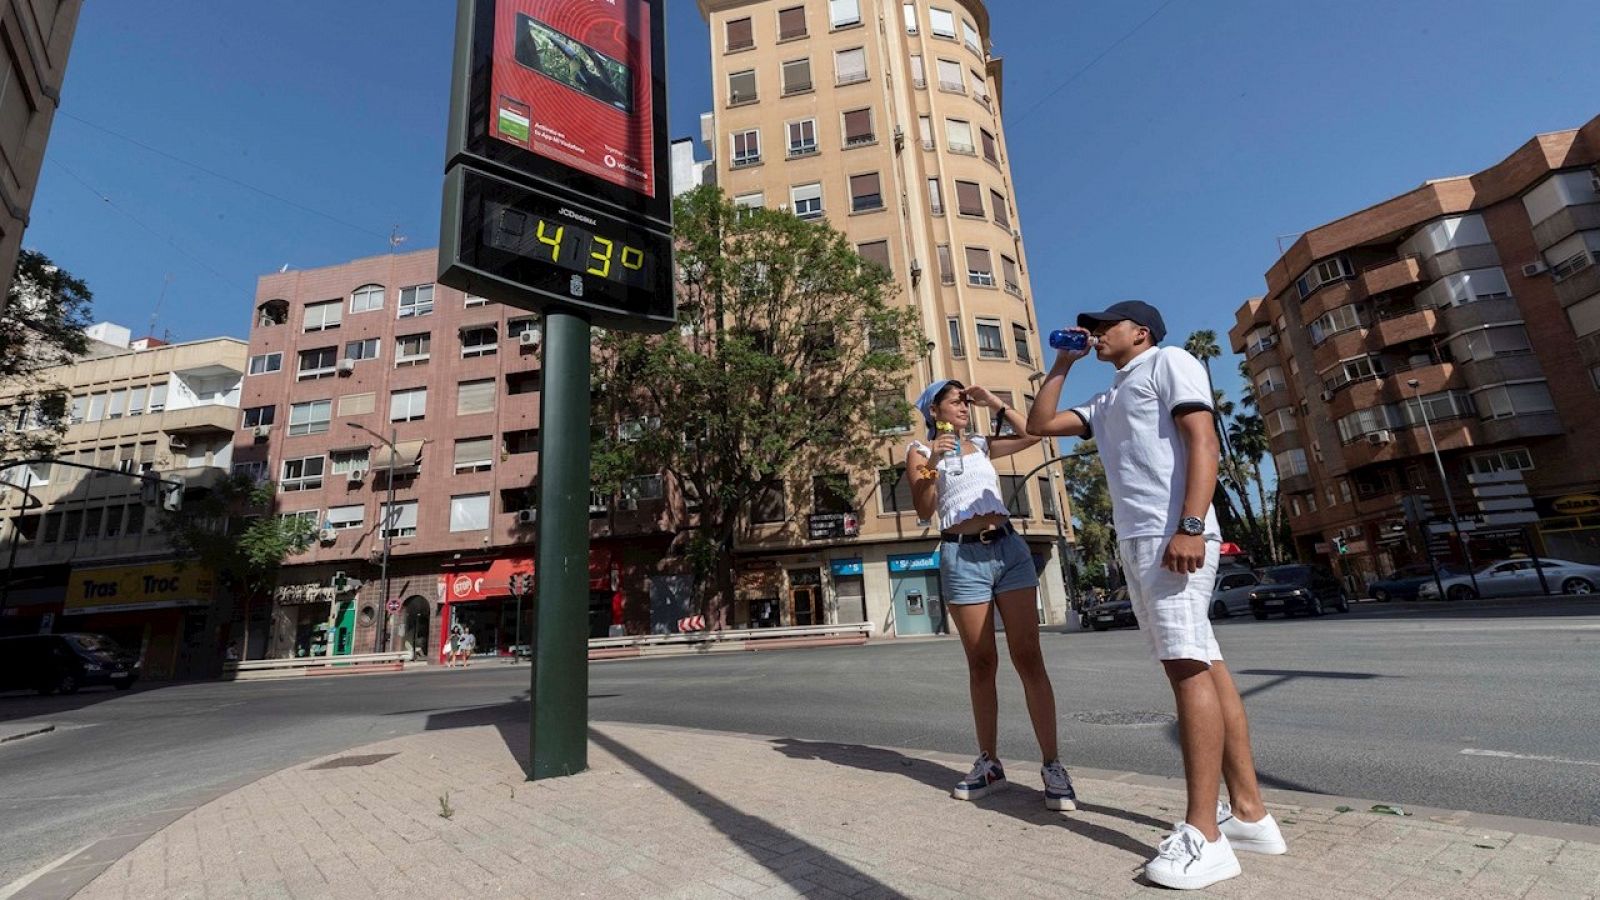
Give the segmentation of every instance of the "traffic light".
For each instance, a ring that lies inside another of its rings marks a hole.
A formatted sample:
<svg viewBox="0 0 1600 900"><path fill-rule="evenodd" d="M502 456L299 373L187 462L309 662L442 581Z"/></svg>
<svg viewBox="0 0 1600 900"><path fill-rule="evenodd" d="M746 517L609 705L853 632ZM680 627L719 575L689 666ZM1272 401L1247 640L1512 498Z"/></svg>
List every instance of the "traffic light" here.
<svg viewBox="0 0 1600 900"><path fill-rule="evenodd" d="M1336 536L1333 541L1334 548L1339 555L1346 555L1348 551L1347 540L1342 536Z"/></svg>

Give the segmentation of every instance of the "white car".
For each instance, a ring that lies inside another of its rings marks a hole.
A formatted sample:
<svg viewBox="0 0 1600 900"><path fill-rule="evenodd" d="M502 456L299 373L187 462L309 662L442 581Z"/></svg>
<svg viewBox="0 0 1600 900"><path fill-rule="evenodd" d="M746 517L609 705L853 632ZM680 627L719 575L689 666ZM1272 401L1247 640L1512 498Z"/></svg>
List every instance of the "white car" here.
<svg viewBox="0 0 1600 900"><path fill-rule="evenodd" d="M1251 571L1232 571L1219 574L1214 589L1209 615L1213 619L1226 618L1235 615L1244 615L1251 612L1250 599L1251 590L1259 585L1259 578Z"/></svg>
<svg viewBox="0 0 1600 900"><path fill-rule="evenodd" d="M1476 574L1477 588L1468 575L1457 575L1443 579L1443 597L1452 601L1473 599L1479 596L1488 597L1532 596L1542 594L1540 570L1551 593L1575 594L1593 594L1600 586L1600 566L1557 559L1539 559L1537 569L1532 558L1520 558L1493 563ZM1440 599L1439 587L1430 582L1418 588L1418 598L1424 600Z"/></svg>

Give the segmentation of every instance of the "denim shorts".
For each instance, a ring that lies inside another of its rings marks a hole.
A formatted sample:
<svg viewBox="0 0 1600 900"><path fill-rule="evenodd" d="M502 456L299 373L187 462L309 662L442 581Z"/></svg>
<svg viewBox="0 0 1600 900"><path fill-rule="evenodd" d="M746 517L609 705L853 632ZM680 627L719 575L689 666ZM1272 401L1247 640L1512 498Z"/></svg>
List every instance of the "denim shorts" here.
<svg viewBox="0 0 1600 900"><path fill-rule="evenodd" d="M996 594L1037 587L1039 583L1032 556L1024 539L1013 532L999 540L986 544L980 542L962 543L945 542L941 544L940 565L943 597L947 603L959 605L992 602Z"/></svg>

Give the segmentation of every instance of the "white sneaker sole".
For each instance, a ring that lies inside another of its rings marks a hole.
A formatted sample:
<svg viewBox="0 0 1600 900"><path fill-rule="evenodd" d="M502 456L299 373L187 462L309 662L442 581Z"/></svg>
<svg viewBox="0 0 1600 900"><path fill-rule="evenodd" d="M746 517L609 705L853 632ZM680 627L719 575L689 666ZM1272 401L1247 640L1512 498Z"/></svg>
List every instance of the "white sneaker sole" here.
<svg viewBox="0 0 1600 900"><path fill-rule="evenodd" d="M1180 890L1199 890L1219 882L1239 876L1243 871L1235 858L1230 865L1221 869L1201 874L1188 875L1175 873L1165 873L1153 870L1147 866L1144 874L1148 880L1159 886Z"/></svg>
<svg viewBox="0 0 1600 900"><path fill-rule="evenodd" d="M1072 799L1063 797L1059 798L1052 798L1047 796L1045 800L1046 809L1058 811L1075 811L1077 807L1076 803Z"/></svg>
<svg viewBox="0 0 1600 900"><path fill-rule="evenodd" d="M980 799L995 791L1002 789L1006 784L1004 778L983 787L972 789L965 789L958 787L952 790L951 796L958 800L971 801Z"/></svg>
<svg viewBox="0 0 1600 900"><path fill-rule="evenodd" d="M1287 844L1281 837L1276 840L1255 840L1230 837L1228 841L1235 851L1243 851L1261 855L1282 855L1287 853Z"/></svg>

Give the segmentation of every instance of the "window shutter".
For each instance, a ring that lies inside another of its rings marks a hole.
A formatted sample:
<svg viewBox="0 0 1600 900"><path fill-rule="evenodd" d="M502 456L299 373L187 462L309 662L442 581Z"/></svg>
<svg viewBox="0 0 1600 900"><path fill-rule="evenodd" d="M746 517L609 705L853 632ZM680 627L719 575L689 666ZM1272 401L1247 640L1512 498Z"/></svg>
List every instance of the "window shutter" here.
<svg viewBox="0 0 1600 900"><path fill-rule="evenodd" d="M343 417L370 414L375 410L375 393L369 392L368 393L345 395L341 396L338 401L338 416Z"/></svg>
<svg viewBox="0 0 1600 900"><path fill-rule="evenodd" d="M991 204L995 221L1004 228L1010 229L1010 223L1007 208L1007 202L1004 196L998 192L991 190Z"/></svg>
<svg viewBox="0 0 1600 900"><path fill-rule="evenodd" d="M950 246L941 244L937 246L936 252L941 280L948 283L953 282L954 276L952 255Z"/></svg>
<svg viewBox="0 0 1600 900"><path fill-rule="evenodd" d="M845 84L867 80L867 70L865 50L860 48L836 52L836 71L838 83Z"/></svg>
<svg viewBox="0 0 1600 900"><path fill-rule="evenodd" d="M981 130L981 139L985 158L994 162L998 162L997 145L994 136L985 130Z"/></svg>
<svg viewBox="0 0 1600 900"><path fill-rule="evenodd" d="M495 406L496 384L495 379L486 379L459 383L457 415L492 412Z"/></svg>
<svg viewBox="0 0 1600 900"><path fill-rule="evenodd" d="M873 139L872 123L870 110L863 109L846 112L844 119L846 145L868 142Z"/></svg>
<svg viewBox="0 0 1600 900"><path fill-rule="evenodd" d="M992 267L989 250L980 248L966 248L966 258L969 271L980 273L992 273Z"/></svg>
<svg viewBox="0 0 1600 900"><path fill-rule="evenodd" d="M979 186L971 182L957 181L956 186L958 205L960 214L981 217L984 213Z"/></svg>
<svg viewBox="0 0 1600 900"><path fill-rule="evenodd" d="M892 269L889 246L886 240L860 244L857 252L866 260L876 264L887 270Z"/></svg>
<svg viewBox="0 0 1600 900"><path fill-rule="evenodd" d="M727 50L733 50L746 49L754 46L752 23L751 19L747 17L727 21Z"/></svg>
<svg viewBox="0 0 1600 900"><path fill-rule="evenodd" d="M456 467L473 466L490 463L492 442L491 438L486 437L458 440L455 445L455 452L454 463Z"/></svg>
<svg viewBox="0 0 1600 900"><path fill-rule="evenodd" d="M779 37L784 40L803 37L807 34L805 11L804 7L792 7L778 11L779 27Z"/></svg>

